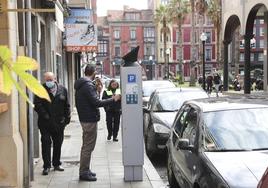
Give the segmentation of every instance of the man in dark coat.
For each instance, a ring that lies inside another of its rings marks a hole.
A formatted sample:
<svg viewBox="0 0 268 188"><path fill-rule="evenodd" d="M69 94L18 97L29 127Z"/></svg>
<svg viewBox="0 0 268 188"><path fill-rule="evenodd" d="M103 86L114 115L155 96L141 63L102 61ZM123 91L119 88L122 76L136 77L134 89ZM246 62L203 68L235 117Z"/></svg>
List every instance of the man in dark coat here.
<svg viewBox="0 0 268 188"><path fill-rule="evenodd" d="M53 141L53 152L52 165L54 166L54 170L61 171L65 170L60 166L61 164L60 158L61 154L61 147L63 142L64 136L64 129L66 125L70 123L70 105L68 100L67 89L61 85L56 82L54 74L51 72L45 72L44 77L45 82L43 85L47 91L51 99L51 103L45 99L40 98L37 96L35 96L34 105L35 103L35 110L38 114L38 126L41 134L42 156L44 164L43 167L43 175L47 175L51 167L51 144Z"/></svg>
<svg viewBox="0 0 268 188"><path fill-rule="evenodd" d="M95 147L97 135L97 123L100 119L100 110L97 108L115 104L115 102L121 99L121 95L116 95L111 98L106 100L100 100L98 92L96 86L93 82L96 74L94 65L87 65L85 69L85 76L77 80L74 85L75 91L76 89L75 96L75 101L79 118L80 123L82 127L83 133L83 141L81 151L80 160L79 179L83 181L97 181L96 174L90 170L91 155Z"/></svg>

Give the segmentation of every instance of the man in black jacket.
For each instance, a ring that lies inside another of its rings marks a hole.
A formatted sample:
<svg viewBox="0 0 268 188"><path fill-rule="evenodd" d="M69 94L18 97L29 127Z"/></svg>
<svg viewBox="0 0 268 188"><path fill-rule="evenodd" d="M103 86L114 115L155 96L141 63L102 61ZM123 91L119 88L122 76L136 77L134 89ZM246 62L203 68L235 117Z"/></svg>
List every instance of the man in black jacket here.
<svg viewBox="0 0 268 188"><path fill-rule="evenodd" d="M42 153L43 163L44 161L43 170L43 175L47 175L51 167L51 138L53 142L53 156L52 163L54 167L54 170L61 171L65 170L60 166L61 164L60 158L61 154L61 147L63 142L64 134L64 129L66 125L70 123L70 105L68 100L67 89L61 85L56 82L54 74L51 72L45 72L44 77L45 82L43 85L47 91L51 99L51 103L45 99L40 98L37 96L35 96L34 105L35 103L35 110L38 114L38 126L40 130L41 136Z"/></svg>
<svg viewBox="0 0 268 188"><path fill-rule="evenodd" d="M117 101L121 99L121 95L115 95L110 99L104 100L100 100L99 97L96 86L93 81L95 78L95 67L92 65L87 65L85 69L85 77L80 78L75 82L74 87L76 91L75 94L75 101L80 122L82 127L83 133L83 142L81 150L79 176L80 180L87 181L97 181L96 174L90 170L91 155L95 147L97 135L97 123L100 119L100 112L98 108L104 106L113 105Z"/></svg>

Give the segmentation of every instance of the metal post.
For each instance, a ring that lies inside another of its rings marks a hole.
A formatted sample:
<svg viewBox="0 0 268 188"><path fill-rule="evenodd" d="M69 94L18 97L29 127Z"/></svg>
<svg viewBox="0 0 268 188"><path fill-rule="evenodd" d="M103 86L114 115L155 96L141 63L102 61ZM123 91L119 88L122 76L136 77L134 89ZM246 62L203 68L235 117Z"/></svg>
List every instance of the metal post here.
<svg viewBox="0 0 268 188"><path fill-rule="evenodd" d="M28 141L29 147L28 145L29 151L28 149L29 153L28 157L29 157L28 161L29 165L29 170L30 180L34 180L33 165L33 108L28 106L28 130L29 128L28 137ZM28 49L27 47L28 53L26 54L30 57L32 57L32 32L31 15L32 17L31 12L27 12L26 15L26 27L27 45ZM26 3L26 8L31 9L31 0L27 0ZM29 91L28 94L29 94L29 98L32 102L33 100L33 96L32 92ZM30 73L32 73L31 70Z"/></svg>
<svg viewBox="0 0 268 188"><path fill-rule="evenodd" d="M205 41L202 41L203 51L203 55L202 53L203 57L202 56L203 60L203 68L202 75L203 79L202 80L202 86L204 91L205 89L205 79L206 81L205 74Z"/></svg>
<svg viewBox="0 0 268 188"><path fill-rule="evenodd" d="M169 54L167 52L167 78L169 81Z"/></svg>

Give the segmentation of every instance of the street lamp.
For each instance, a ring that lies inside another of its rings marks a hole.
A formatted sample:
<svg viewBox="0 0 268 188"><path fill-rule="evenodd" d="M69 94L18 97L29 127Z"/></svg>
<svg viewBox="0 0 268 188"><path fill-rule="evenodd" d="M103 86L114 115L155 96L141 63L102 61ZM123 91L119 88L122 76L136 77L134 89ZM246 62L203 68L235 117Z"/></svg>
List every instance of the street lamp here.
<svg viewBox="0 0 268 188"><path fill-rule="evenodd" d="M113 68L113 79L115 76L115 62L112 62Z"/></svg>
<svg viewBox="0 0 268 188"><path fill-rule="evenodd" d="M101 71L101 77L102 79L103 67L103 61L100 61Z"/></svg>
<svg viewBox="0 0 268 188"><path fill-rule="evenodd" d="M166 70L167 75L167 79L169 79L169 61L170 49L168 48L166 49L167 63L167 72Z"/></svg>
<svg viewBox="0 0 268 188"><path fill-rule="evenodd" d="M150 78L152 81L153 77L152 71L153 61L153 56L149 56L150 66Z"/></svg>
<svg viewBox="0 0 268 188"><path fill-rule="evenodd" d="M202 80L202 86L204 91L205 89L205 42L207 39L207 37L205 33L203 32L200 37L201 42L202 40L203 54L202 53L203 61L203 68L202 75L203 79Z"/></svg>

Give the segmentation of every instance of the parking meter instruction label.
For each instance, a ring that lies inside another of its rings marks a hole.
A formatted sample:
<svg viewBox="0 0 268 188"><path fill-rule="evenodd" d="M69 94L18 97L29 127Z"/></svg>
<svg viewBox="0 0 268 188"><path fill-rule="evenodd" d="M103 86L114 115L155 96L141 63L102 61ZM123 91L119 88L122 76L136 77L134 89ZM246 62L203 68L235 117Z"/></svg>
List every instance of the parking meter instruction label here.
<svg viewBox="0 0 268 188"><path fill-rule="evenodd" d="M136 84L127 84L126 87L126 104L138 104L138 85Z"/></svg>

